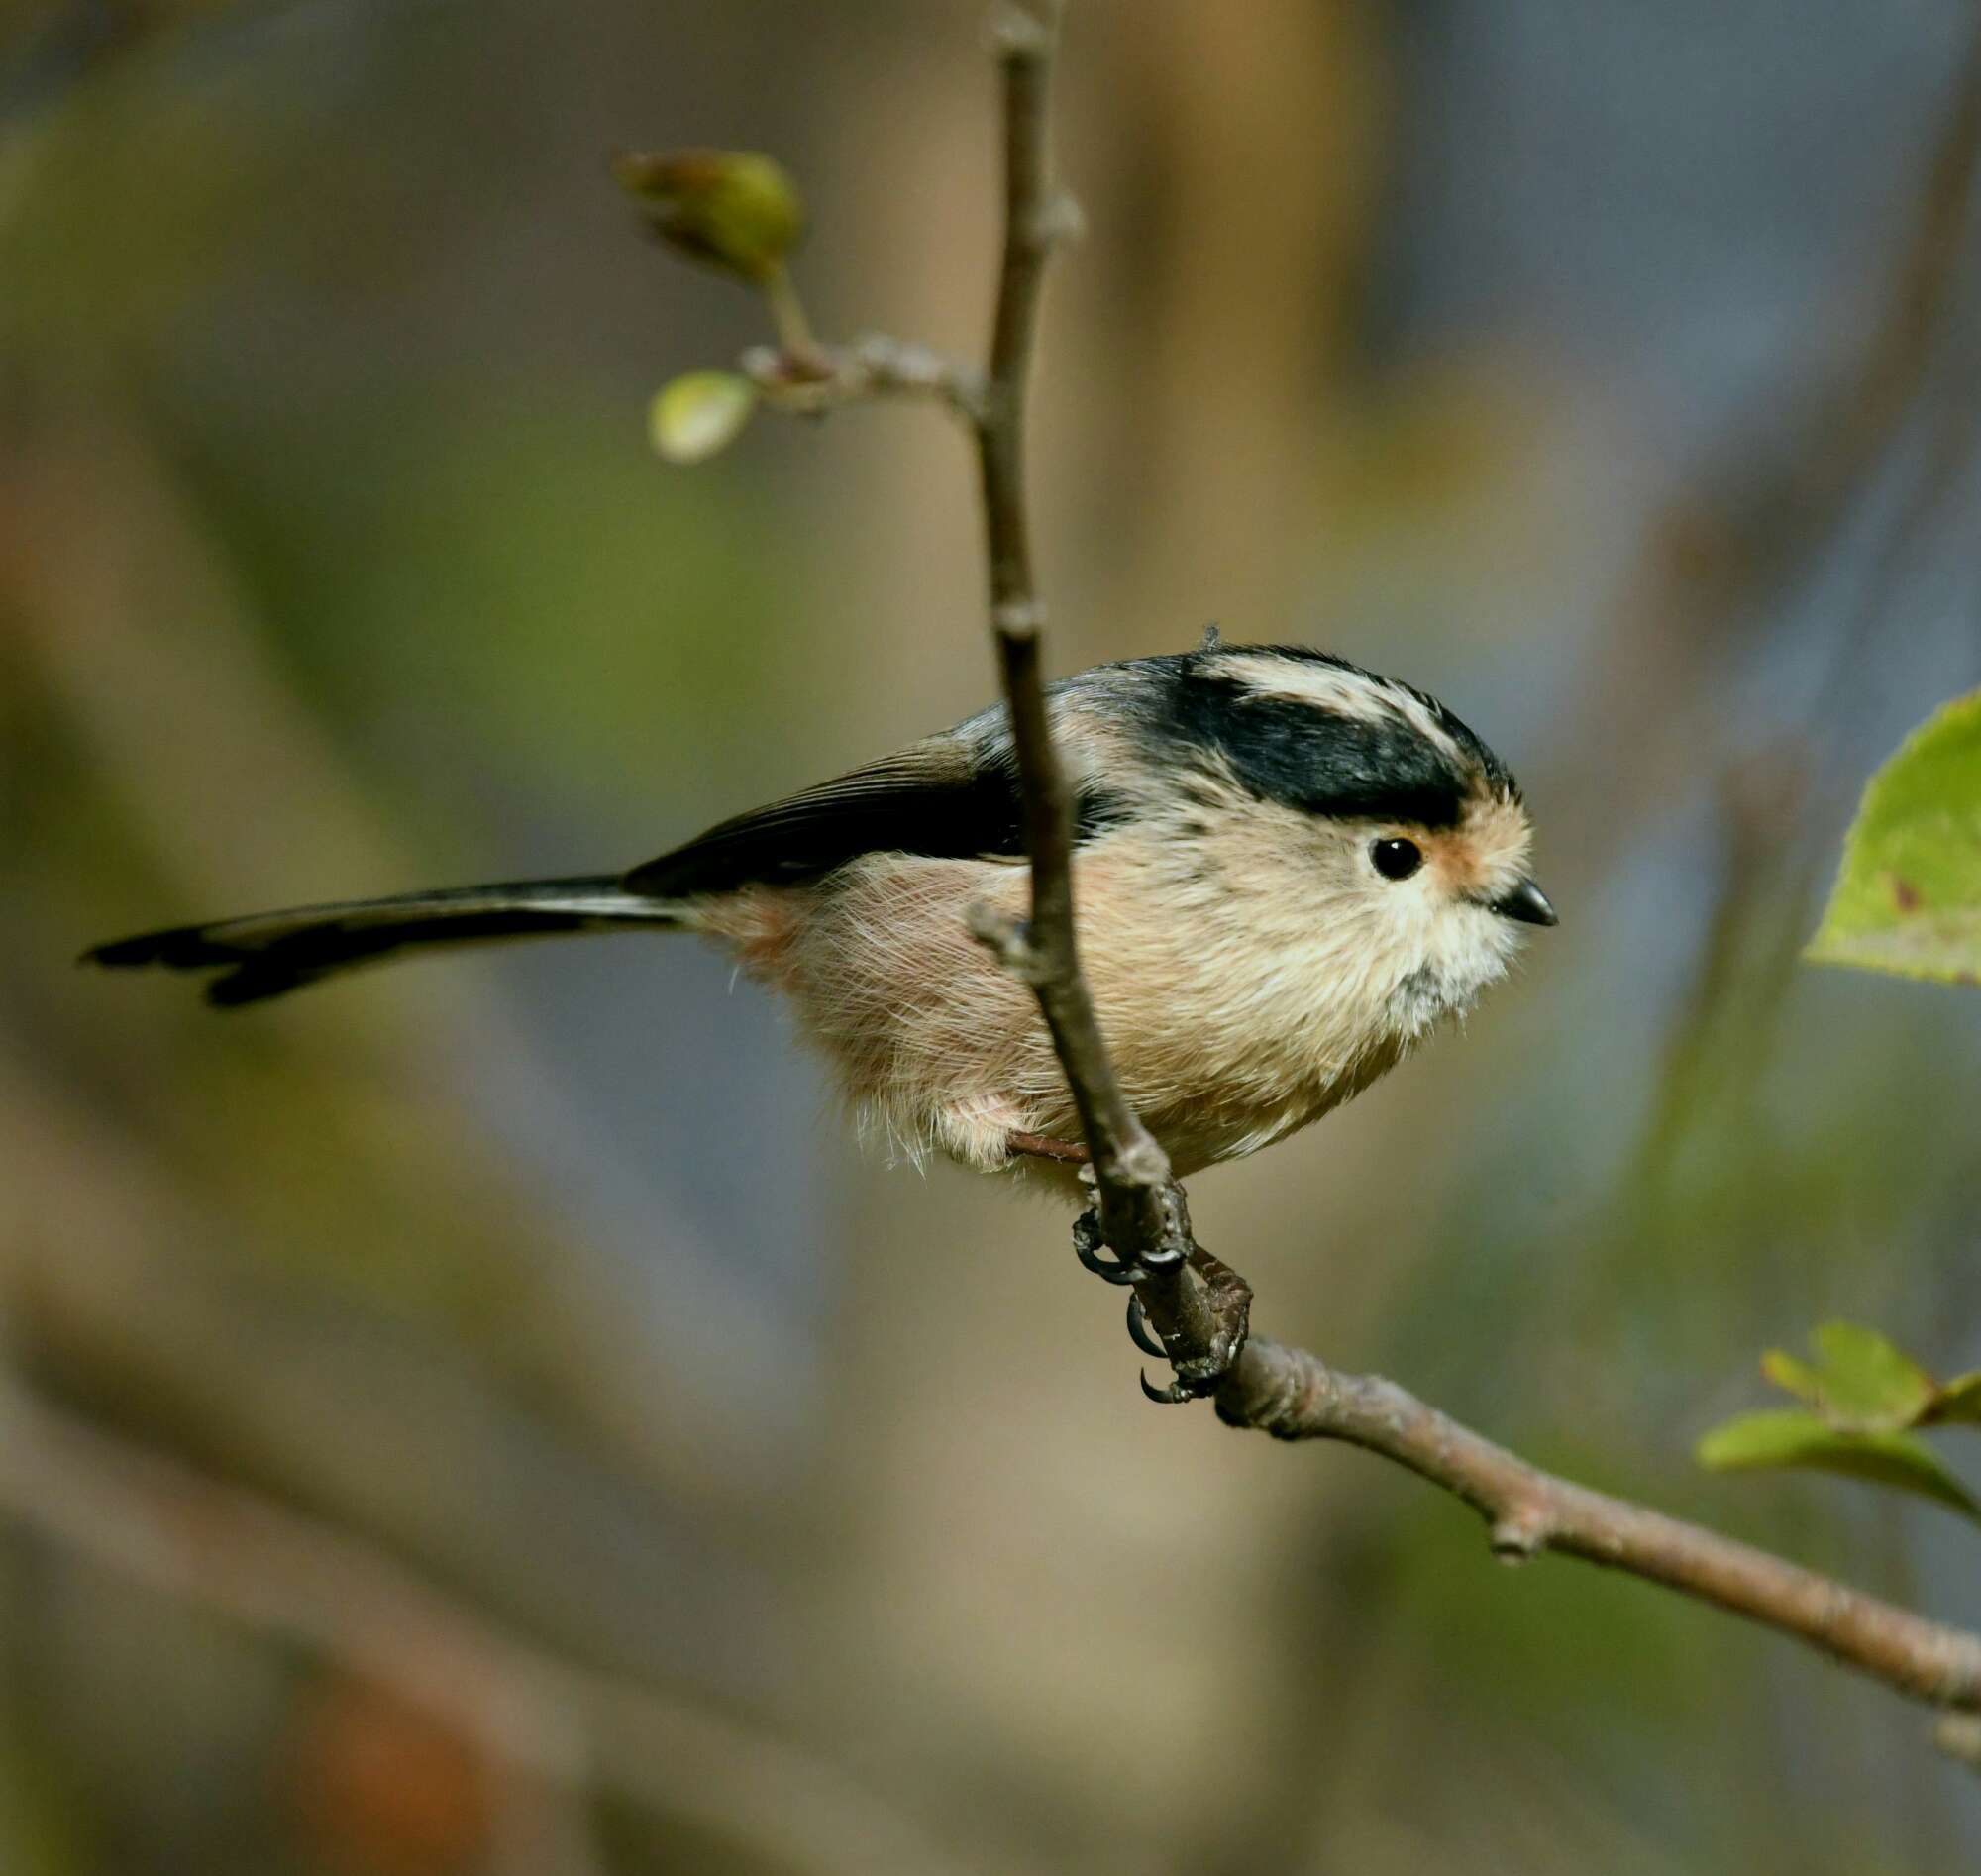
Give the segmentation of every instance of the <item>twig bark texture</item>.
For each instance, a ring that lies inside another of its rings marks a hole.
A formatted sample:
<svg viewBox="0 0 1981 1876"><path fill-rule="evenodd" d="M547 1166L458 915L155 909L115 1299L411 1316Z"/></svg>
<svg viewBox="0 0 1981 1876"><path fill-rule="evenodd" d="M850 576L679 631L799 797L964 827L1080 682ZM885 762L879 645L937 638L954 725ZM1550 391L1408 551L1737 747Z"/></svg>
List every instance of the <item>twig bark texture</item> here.
<svg viewBox="0 0 1981 1876"><path fill-rule="evenodd" d="M1078 229L1078 210L1055 183L1048 108L1061 8L1045 0L1033 7L1006 6L992 22L1003 94L1003 251L981 409L974 421L987 550L990 615L1013 729L1031 876L1031 918L1019 928L982 909L977 932L1031 986L1067 1073L1093 1169L1101 1238L1142 1276L1135 1286L1145 1313L1183 1363L1212 1354L1227 1363L1238 1337L1212 1320L1205 1285L1188 1264L1194 1249L1185 1202L1163 1150L1137 1117L1117 1081L1079 961L1074 916L1074 797L1050 732L1039 652L1044 613L1033 569L1025 478L1026 408L1045 270L1055 246Z"/></svg>
<svg viewBox="0 0 1981 1876"><path fill-rule="evenodd" d="M1229 1424L1266 1431L1279 1439L1337 1439L1392 1459L1463 1500L1487 1520L1495 1553L1513 1563L1549 1550L1619 1569L1791 1633L1915 1698L1943 1707L1981 1711L1981 1636L1929 1620L1739 1541L1550 1475L1455 1421L1388 1379L1337 1373L1312 1354L1252 1338L1216 1393L1217 1412Z"/></svg>

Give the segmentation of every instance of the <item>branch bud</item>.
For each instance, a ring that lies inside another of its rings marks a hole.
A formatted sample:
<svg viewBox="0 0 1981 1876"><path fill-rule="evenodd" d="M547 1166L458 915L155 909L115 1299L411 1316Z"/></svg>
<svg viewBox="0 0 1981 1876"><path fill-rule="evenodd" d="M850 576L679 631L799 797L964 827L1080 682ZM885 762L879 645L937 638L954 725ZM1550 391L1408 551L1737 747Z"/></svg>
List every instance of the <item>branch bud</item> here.
<svg viewBox="0 0 1981 1876"><path fill-rule="evenodd" d="M686 150L659 153L617 152L611 160L614 177L643 214L658 237L682 254L762 287L781 271L785 257L802 235L805 211L795 186L784 168L766 154L713 150Z"/></svg>
<svg viewBox="0 0 1981 1876"><path fill-rule="evenodd" d="M742 375L721 371L698 371L676 378L659 392L649 407L649 439L656 452L668 461L683 466L702 462L725 448L747 424L759 399L758 387Z"/></svg>

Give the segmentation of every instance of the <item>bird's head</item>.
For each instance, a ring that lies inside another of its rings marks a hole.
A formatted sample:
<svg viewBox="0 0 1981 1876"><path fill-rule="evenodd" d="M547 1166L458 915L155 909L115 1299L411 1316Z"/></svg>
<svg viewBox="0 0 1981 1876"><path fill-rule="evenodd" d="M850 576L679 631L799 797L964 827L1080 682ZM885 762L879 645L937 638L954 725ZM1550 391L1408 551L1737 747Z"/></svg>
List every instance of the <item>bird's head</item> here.
<svg viewBox="0 0 1981 1876"><path fill-rule="evenodd" d="M1412 1038L1502 977L1527 928L1555 924L1555 913L1527 871L1532 826L1512 773L1462 721L1424 692L1303 647L1209 649L1173 661L1159 706L1146 719L1170 754L1160 783L1178 805L1171 825L1199 872L1279 944L1295 929L1324 957L1339 991L1378 1023Z"/></svg>

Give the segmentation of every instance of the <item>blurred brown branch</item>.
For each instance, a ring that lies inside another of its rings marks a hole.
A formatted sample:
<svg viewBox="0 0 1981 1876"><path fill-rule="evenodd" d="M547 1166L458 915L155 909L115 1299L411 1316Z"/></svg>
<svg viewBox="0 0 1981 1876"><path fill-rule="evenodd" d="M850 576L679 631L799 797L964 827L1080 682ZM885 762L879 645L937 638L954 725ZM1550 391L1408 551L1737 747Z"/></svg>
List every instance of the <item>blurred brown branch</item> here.
<svg viewBox="0 0 1981 1876"><path fill-rule="evenodd" d="M180 1600L297 1643L445 1721L506 1772L500 1802L511 1867L585 1876L600 1867L581 1801L609 1791L668 1818L686 1819L782 1866L866 1872L887 1869L940 1872L955 1867L941 1848L824 1765L744 1725L641 1684L587 1670L493 1626L394 1560L345 1532L117 1437L0 1377L0 1515Z"/></svg>
<svg viewBox="0 0 1981 1876"><path fill-rule="evenodd" d="M1949 1757L1975 1771L1981 1772L1981 1720L1964 1712L1943 1716L1936 1723L1933 1736L1935 1745Z"/></svg>

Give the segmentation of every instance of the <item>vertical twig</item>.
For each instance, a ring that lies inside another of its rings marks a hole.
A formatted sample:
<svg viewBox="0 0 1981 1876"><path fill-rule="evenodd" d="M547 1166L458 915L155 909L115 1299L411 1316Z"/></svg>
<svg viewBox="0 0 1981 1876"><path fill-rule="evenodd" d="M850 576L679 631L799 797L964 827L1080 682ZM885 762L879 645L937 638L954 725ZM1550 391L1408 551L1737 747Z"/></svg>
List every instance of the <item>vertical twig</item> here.
<svg viewBox="0 0 1981 1876"><path fill-rule="evenodd" d="M1075 214L1053 178L1050 140L1050 91L1062 10L1057 0L1034 0L1032 5L1005 4L992 23L1002 90L1003 239L983 412L976 425L987 539L991 624L1002 640L1035 639L1044 617L1032 569L1024 478L1026 402L1046 266L1055 244L1073 231Z"/></svg>
<svg viewBox="0 0 1981 1876"><path fill-rule="evenodd" d="M1124 1255L1162 1248L1166 1234L1157 1196L1171 1175L1167 1157L1131 1109L1116 1080L1079 963L1074 921L1072 795L1050 732L1039 655L1044 612L1032 567L1025 482L1026 404L1046 263L1056 243L1073 229L1075 214L1053 180L1049 131L1050 86L1061 8L1052 0L1006 6L993 24L1002 89L1004 209L1002 255L982 412L974 423L986 533L990 617L1011 717L1032 882L1031 916L1023 931L990 933L1034 990L1066 1070L1098 1184L1103 1236Z"/></svg>
<svg viewBox="0 0 1981 1876"><path fill-rule="evenodd" d="M990 617L1011 719L1031 876L1031 916L1021 931L985 913L977 930L1032 986L1067 1077L1093 1166L1100 1238L1139 1273L1136 1295L1183 1374L1223 1371L1242 1342L1248 1294L1236 1280L1214 1288L1187 1266L1195 1253L1185 1199L1161 1146L1142 1124L1119 1086L1079 961L1074 911L1074 796L1051 735L1040 661L1044 611L1032 564L1025 482L1026 403L1046 267L1054 247L1078 228L1077 209L1055 183L1048 107L1062 12L1057 0L1005 5L992 23L1002 90L1003 239L994 317L981 407L974 419L986 533Z"/></svg>

